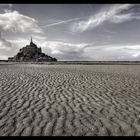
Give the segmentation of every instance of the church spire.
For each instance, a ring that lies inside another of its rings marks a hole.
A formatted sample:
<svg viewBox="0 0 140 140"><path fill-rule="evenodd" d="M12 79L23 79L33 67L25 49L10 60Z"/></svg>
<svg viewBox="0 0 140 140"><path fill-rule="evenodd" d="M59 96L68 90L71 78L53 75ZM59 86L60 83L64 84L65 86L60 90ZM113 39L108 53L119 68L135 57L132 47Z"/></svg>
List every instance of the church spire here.
<svg viewBox="0 0 140 140"><path fill-rule="evenodd" d="M32 35L31 37L31 42L29 43L33 43L32 40Z"/></svg>
<svg viewBox="0 0 140 140"><path fill-rule="evenodd" d="M31 37L30 46L35 47L37 47L36 44L34 44L32 40L32 35Z"/></svg>
<svg viewBox="0 0 140 140"><path fill-rule="evenodd" d="M0 30L0 38L2 38L2 35Z"/></svg>
<svg viewBox="0 0 140 140"><path fill-rule="evenodd" d="M30 45L33 46L34 44L32 40L32 35L31 38Z"/></svg>

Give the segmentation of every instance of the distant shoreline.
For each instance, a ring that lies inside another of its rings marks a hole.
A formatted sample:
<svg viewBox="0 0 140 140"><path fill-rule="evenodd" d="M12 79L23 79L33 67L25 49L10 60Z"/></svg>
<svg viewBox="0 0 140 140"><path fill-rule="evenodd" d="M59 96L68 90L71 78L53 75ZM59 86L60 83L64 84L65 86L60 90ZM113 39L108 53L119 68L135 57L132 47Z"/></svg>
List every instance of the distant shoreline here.
<svg viewBox="0 0 140 140"><path fill-rule="evenodd" d="M39 64L54 65L140 65L140 61L65 61L49 62L10 62L7 60L0 60L0 64Z"/></svg>

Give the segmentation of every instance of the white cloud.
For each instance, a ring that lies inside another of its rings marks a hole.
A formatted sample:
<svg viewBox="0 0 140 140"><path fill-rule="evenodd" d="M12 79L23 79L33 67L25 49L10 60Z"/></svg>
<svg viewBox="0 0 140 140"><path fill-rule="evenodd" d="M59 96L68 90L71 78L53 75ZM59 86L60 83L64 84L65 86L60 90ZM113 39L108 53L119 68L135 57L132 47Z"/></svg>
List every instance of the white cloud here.
<svg viewBox="0 0 140 140"><path fill-rule="evenodd" d="M138 52L137 52L131 56L136 57L140 56L140 53Z"/></svg>
<svg viewBox="0 0 140 140"><path fill-rule="evenodd" d="M128 60L133 60L134 58L139 59L140 55L140 45L110 45L94 43L90 44L82 43L84 44L74 44L56 41L46 41L40 45L42 46L44 52L48 53L48 54L58 58L58 60Z"/></svg>
<svg viewBox="0 0 140 140"><path fill-rule="evenodd" d="M15 54L18 49L18 45L17 44L13 44L13 43L5 39L0 36L0 59L4 59L2 60L6 59L10 56L16 55Z"/></svg>
<svg viewBox="0 0 140 140"><path fill-rule="evenodd" d="M85 59L84 53L84 49L87 47L88 47L89 44L84 43L82 44L73 44L60 41L47 41L47 39L46 38L42 36L36 36L38 35L34 36L33 37L33 42L39 46L37 47L41 47L43 52L53 57L55 57L60 60L71 59L69 60L76 59ZM15 46L15 50L11 53L15 55L18 51L21 48L30 43L30 40L28 39L26 39L18 37L18 38L10 40L8 40L12 45L13 47L14 45L13 50L14 48Z"/></svg>
<svg viewBox="0 0 140 140"><path fill-rule="evenodd" d="M71 19L60 21L46 25L45 25L41 27L45 27L44 28L53 26L62 24L71 22L82 18L73 18Z"/></svg>
<svg viewBox="0 0 140 140"><path fill-rule="evenodd" d="M5 13L0 14L0 29L5 31L20 32L24 32L22 33L26 32L41 33L43 32L41 28L38 25L37 19L36 21L35 19L21 14L17 11L5 10Z"/></svg>
<svg viewBox="0 0 140 140"><path fill-rule="evenodd" d="M7 40L9 42L14 46L18 48L21 48L30 43L28 42L31 41L23 38L17 37L17 38L10 40L11 39Z"/></svg>
<svg viewBox="0 0 140 140"><path fill-rule="evenodd" d="M122 23L127 21L132 20L133 16L132 15L134 14L130 13L127 13L129 14L118 15L114 15L110 20L110 22L115 23Z"/></svg>
<svg viewBox="0 0 140 140"><path fill-rule="evenodd" d="M103 60L136 60L140 59L140 47L139 43L138 45L108 45L105 43L101 42L99 45L99 43L95 43L87 44L89 43L78 44L74 44L66 42L58 41L47 41L45 37L41 36L35 37L37 38L33 37L33 42L39 46L37 47L41 47L43 52L53 57L55 57L59 60L98 60L96 61ZM29 39L19 38L19 37L12 40L7 40L3 41L1 38L0 41L0 58L6 58L6 59L11 56L14 56L19 50L21 48L30 43L30 41ZM4 44L1 45L1 42L2 43Z"/></svg>
<svg viewBox="0 0 140 140"><path fill-rule="evenodd" d="M103 46L99 46L88 48L86 49L85 54L89 56L89 58L93 60L98 60L96 61L101 60L132 60L136 59L139 60L140 58L140 45L101 45Z"/></svg>
<svg viewBox="0 0 140 140"><path fill-rule="evenodd" d="M121 23L126 21L131 20L135 18L136 19L137 19L139 18L132 15L134 14L130 13L126 14L120 13L124 11L124 10L128 10L133 6L135 5L129 4L115 4L108 7L102 9L96 14L92 16L86 20L81 21L77 22L75 22L75 23L70 26L72 27L70 27L73 32L81 32L91 29L93 29L98 26L102 24L106 21L113 23Z"/></svg>
<svg viewBox="0 0 140 140"><path fill-rule="evenodd" d="M48 54L53 56L54 57L58 58L60 60L72 60L77 59L75 60L80 59L78 60L83 59L83 60L85 59L84 52L85 48L88 47L88 44L85 43L81 44L74 44L62 42L56 41L46 41L41 45L42 47L44 52L48 53Z"/></svg>
<svg viewBox="0 0 140 140"><path fill-rule="evenodd" d="M55 57L59 60L72 60L77 59L75 60L79 59L78 60L84 59L83 60L85 59L84 52L85 48L89 46L90 45L85 43L81 44L73 44L60 41L47 41L45 37L41 36L37 36L35 37L34 35L33 40L33 42L39 46L37 47L41 47L43 52L53 57ZM11 46L15 46L12 49L12 54L10 54L10 56L14 54L15 55L19 50L21 48L30 43L30 41L29 39L19 38L18 36L18 38L10 40L7 40L13 45Z"/></svg>
<svg viewBox="0 0 140 140"><path fill-rule="evenodd" d="M43 40L43 41L47 39L45 36L37 35L32 35L33 40L34 39L41 40L39 41Z"/></svg>
<svg viewBox="0 0 140 140"><path fill-rule="evenodd" d="M4 50L2 49L7 50L9 50L11 48L12 44L8 41L1 37L1 34L0 37L0 50Z"/></svg>
<svg viewBox="0 0 140 140"><path fill-rule="evenodd" d="M7 56L5 55L0 54L0 60L7 60Z"/></svg>

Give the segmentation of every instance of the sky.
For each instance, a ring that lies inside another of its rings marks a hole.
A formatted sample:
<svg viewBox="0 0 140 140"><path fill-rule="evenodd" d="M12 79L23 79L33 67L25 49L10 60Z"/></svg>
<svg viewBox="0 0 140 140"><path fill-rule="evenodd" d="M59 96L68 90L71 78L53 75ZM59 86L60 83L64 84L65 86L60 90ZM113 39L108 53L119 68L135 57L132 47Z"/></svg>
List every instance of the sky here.
<svg viewBox="0 0 140 140"><path fill-rule="evenodd" d="M39 47L41 47L43 52L51 56L56 58L60 61L140 61L140 4L0 4L0 33L1 31L0 40L0 59L6 60L9 57L16 55L19 49L29 44L31 35L34 43Z"/></svg>

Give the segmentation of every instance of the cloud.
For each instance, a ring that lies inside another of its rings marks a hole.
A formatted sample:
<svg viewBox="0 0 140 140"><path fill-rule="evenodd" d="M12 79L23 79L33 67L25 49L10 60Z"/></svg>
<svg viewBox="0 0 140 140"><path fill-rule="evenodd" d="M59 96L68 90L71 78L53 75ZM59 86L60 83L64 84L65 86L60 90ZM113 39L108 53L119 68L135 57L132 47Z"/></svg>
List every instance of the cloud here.
<svg viewBox="0 0 140 140"><path fill-rule="evenodd" d="M9 50L11 48L12 44L1 36L1 32L0 35L0 50L4 50L3 49Z"/></svg>
<svg viewBox="0 0 140 140"><path fill-rule="evenodd" d="M86 58L84 56L84 49L90 45L85 43L81 44L75 44L67 43L60 41L47 41L47 39L45 37L41 36L33 35L33 42L39 46L37 47L41 47L43 52L53 57L55 57L60 60L67 60L78 59L82 59ZM30 40L28 39L26 39L18 37L16 38L11 40L7 40L13 45L11 46L15 46L15 50L17 51L14 51L14 56L18 51L19 49L30 43ZM8 46L7 47L8 49ZM6 51L6 48L5 49Z"/></svg>
<svg viewBox="0 0 140 140"><path fill-rule="evenodd" d="M0 39L0 50L9 50L11 46L11 43L5 40Z"/></svg>
<svg viewBox="0 0 140 140"><path fill-rule="evenodd" d="M51 56L56 58L60 61L61 60L67 60L78 61L90 60L94 61L107 60L139 60L140 58L140 46L139 44L135 45L112 45L105 42L95 43L97 42L89 43L73 44L68 42L58 41L49 41L44 37L40 35L36 36L34 34L33 41L34 43L38 45L38 47L41 47L43 52ZM29 44L31 40L27 39L18 37L12 40L0 39L0 58L6 58L7 60L8 57L16 55L20 48L21 48Z"/></svg>
<svg viewBox="0 0 140 140"><path fill-rule="evenodd" d="M118 60L139 60L140 58L140 45L102 45L100 46L100 45L95 47L89 48L86 49L85 54L89 56L89 59L94 60L98 60L96 61L103 60L109 60L113 61Z"/></svg>
<svg viewBox="0 0 140 140"><path fill-rule="evenodd" d="M18 49L18 45L11 42L7 40L0 36L0 59L4 59L3 60L8 58L10 56L16 55L15 54Z"/></svg>
<svg viewBox="0 0 140 140"><path fill-rule="evenodd" d="M62 24L71 22L82 18L73 18L71 19L66 20L55 22L57 23L52 23L47 25L41 26L44 28L53 26Z"/></svg>
<svg viewBox="0 0 140 140"><path fill-rule="evenodd" d="M136 57L140 56L140 52L137 52L131 56Z"/></svg>
<svg viewBox="0 0 140 140"><path fill-rule="evenodd" d="M116 32L112 31L111 31L107 29L102 26L102 28L105 33L112 34L116 34Z"/></svg>
<svg viewBox="0 0 140 140"><path fill-rule="evenodd" d="M133 15L132 17L133 14L131 13L127 13L129 14L118 15L114 15L111 19L110 17L110 22L115 23L122 23L133 19Z"/></svg>
<svg viewBox="0 0 140 140"><path fill-rule="evenodd" d="M42 46L43 50L48 54L52 56L57 58L59 60L82 60L86 59L84 53L85 48L88 47L88 44L85 43L81 44L74 44L62 42L56 41L47 41L43 43Z"/></svg>
<svg viewBox="0 0 140 140"><path fill-rule="evenodd" d="M106 7L102 9L97 13L95 15L91 16L86 20L78 21L80 22L75 22L75 23L70 26L72 27L70 27L73 32L83 32L87 30L96 28L97 26L101 25L106 21L110 22L111 23L117 23L115 24L125 22L131 20L135 18L135 19L139 19L138 18L137 16L133 16L133 13L129 13L125 14L122 13L123 11L128 10L133 6L135 5L129 4L115 4L113 5L112 5L108 7Z"/></svg>
<svg viewBox="0 0 140 140"><path fill-rule="evenodd" d="M43 32L41 28L38 25L37 19L36 21L35 19L21 14L17 11L5 10L5 13L0 14L0 29L4 31L20 32L24 33L25 32L41 33Z"/></svg>
<svg viewBox="0 0 140 140"><path fill-rule="evenodd" d="M47 41L46 37L34 35L33 38L33 42L39 46L37 47L41 47L43 52L53 57L55 57L59 60L82 60L86 59L84 55L84 51L88 46L89 48L89 44L84 43L82 44L73 44L60 41ZM16 55L20 48L21 48L25 46L30 43L30 40L28 39L26 39L18 37L16 38L11 40L7 40L12 44L13 47L9 47L12 48L12 53L13 54L9 53L10 55L11 56ZM6 47L2 50L5 50L5 52L7 47L8 49L8 46L4 46ZM7 56L7 53L6 53L7 59L9 56ZM10 50L6 52L9 52L11 51L11 50ZM0 53L0 55L2 54L4 53Z"/></svg>
<svg viewBox="0 0 140 140"><path fill-rule="evenodd" d="M132 60L137 59L137 61L140 57L140 52L139 54L140 49L140 45L108 45L105 43L93 43L89 44L87 43L79 44L75 44L67 43L60 41L44 41L41 45L43 49L43 51L52 56L58 58L58 60L98 60Z"/></svg>

